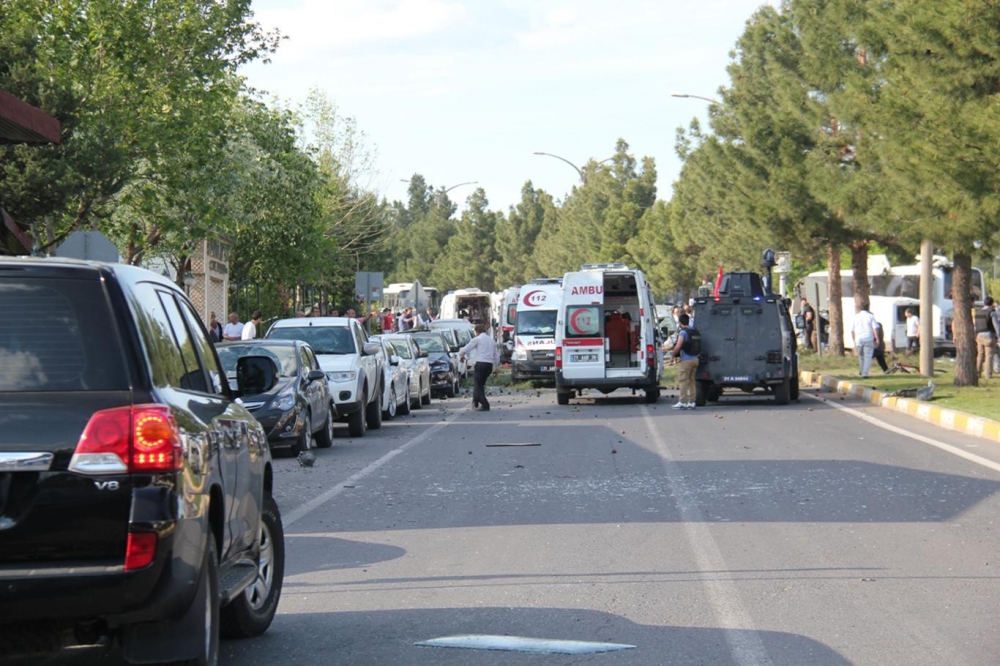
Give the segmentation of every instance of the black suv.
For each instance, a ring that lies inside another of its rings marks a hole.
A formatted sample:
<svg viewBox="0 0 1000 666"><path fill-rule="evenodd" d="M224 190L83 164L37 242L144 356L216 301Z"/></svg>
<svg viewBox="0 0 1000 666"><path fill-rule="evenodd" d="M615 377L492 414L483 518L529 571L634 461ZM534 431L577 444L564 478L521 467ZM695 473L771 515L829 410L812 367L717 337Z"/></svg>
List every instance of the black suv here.
<svg viewBox="0 0 1000 666"><path fill-rule="evenodd" d="M795 333L785 300L768 290L759 274L751 272L732 272L724 275L717 296L697 297L694 308L694 326L701 336L700 362L696 372L696 404L700 406L719 400L725 388L738 388L750 394L760 387L774 394L776 402L783 405L799 398L799 383Z"/></svg>
<svg viewBox="0 0 1000 666"><path fill-rule="evenodd" d="M215 664L220 634L247 638L265 632L274 617L283 580L284 548L281 518L271 494L271 459L264 431L231 391L206 330L184 293L164 277L138 267L50 259L0 259L0 506L0 655L33 654L73 645L108 645L117 638L127 662L149 663L186 660L192 664ZM275 383L277 369L268 357L246 357L238 370L238 385Z"/></svg>

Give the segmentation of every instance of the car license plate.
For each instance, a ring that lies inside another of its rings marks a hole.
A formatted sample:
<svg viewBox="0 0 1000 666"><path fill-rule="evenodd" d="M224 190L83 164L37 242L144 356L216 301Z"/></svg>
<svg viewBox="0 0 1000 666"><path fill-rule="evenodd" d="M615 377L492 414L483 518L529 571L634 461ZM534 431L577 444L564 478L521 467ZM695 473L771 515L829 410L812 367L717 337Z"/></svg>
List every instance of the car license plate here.
<svg viewBox="0 0 1000 666"><path fill-rule="evenodd" d="M598 354L572 354L570 360L573 362L598 362Z"/></svg>

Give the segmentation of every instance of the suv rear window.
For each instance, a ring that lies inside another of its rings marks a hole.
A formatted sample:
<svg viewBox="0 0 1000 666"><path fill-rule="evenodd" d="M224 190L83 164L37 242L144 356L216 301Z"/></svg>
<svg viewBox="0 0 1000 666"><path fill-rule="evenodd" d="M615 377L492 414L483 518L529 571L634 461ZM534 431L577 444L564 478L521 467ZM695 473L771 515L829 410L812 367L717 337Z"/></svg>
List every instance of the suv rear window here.
<svg viewBox="0 0 1000 666"><path fill-rule="evenodd" d="M79 391L122 390L128 388L128 381L114 323L101 283L96 280L18 277L0 280L0 341L0 392L29 391Z"/></svg>
<svg viewBox="0 0 1000 666"><path fill-rule="evenodd" d="M292 327L273 327L266 335L266 339L301 340L307 342L312 348L316 354L357 354L354 338L348 327L344 326L296 326Z"/></svg>

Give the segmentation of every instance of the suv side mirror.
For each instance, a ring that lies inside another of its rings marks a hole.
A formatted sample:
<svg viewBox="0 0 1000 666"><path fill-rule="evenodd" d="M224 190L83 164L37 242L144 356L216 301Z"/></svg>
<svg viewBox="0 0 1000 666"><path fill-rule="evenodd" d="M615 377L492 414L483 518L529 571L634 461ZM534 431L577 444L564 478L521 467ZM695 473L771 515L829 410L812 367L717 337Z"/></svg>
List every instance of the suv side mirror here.
<svg viewBox="0 0 1000 666"><path fill-rule="evenodd" d="M237 360L236 377L238 394L242 396L251 395L258 395L267 391L274 387L278 381L278 369L273 359L267 356L251 356L243 356Z"/></svg>
<svg viewBox="0 0 1000 666"><path fill-rule="evenodd" d="M363 346L363 355L376 355L380 353L382 348L380 344L376 342L366 342Z"/></svg>
<svg viewBox="0 0 1000 666"><path fill-rule="evenodd" d="M307 375L307 381L311 382L325 379L325 373L321 370L314 369L309 371Z"/></svg>

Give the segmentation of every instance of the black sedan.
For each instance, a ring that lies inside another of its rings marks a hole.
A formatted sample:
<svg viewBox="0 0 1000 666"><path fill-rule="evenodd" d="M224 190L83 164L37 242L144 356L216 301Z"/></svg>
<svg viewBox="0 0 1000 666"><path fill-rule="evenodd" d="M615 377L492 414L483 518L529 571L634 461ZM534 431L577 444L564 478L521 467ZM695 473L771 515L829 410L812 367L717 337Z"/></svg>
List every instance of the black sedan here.
<svg viewBox="0 0 1000 666"><path fill-rule="evenodd" d="M449 342L440 331L416 331L409 334L417 345L419 351L427 353L430 367L432 392L455 398L460 386L460 379L457 367L451 355L451 353L459 350Z"/></svg>
<svg viewBox="0 0 1000 666"><path fill-rule="evenodd" d="M311 347L305 341L273 339L224 343L217 345L218 354L224 370L231 384L235 381L237 360L241 357L261 355L271 357L279 369L279 378L274 386L257 395L244 395L242 399L245 406L263 426L272 447L291 447L293 455L316 447L325 448L331 446L333 441L333 424L337 415L325 376Z"/></svg>

